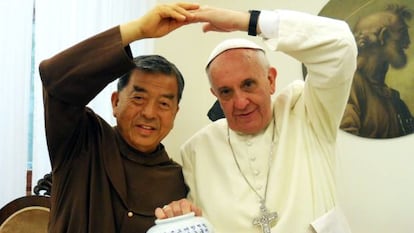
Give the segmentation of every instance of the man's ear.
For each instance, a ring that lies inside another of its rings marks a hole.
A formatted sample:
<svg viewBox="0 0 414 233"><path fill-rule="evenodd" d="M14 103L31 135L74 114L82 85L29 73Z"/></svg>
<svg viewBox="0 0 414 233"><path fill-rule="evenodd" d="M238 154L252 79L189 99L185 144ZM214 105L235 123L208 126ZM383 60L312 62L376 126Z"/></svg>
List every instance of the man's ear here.
<svg viewBox="0 0 414 233"><path fill-rule="evenodd" d="M271 92L271 94L274 94L276 90L276 82L277 72L276 68L272 67L270 67L268 71L268 78L270 86Z"/></svg>
<svg viewBox="0 0 414 233"><path fill-rule="evenodd" d="M111 96L111 101L113 113L113 116L116 117L118 102L119 104L119 92L113 92Z"/></svg>
<svg viewBox="0 0 414 233"><path fill-rule="evenodd" d="M378 35L378 40L380 45L383 46L388 38L389 36L389 31L387 27L382 27L379 32Z"/></svg>

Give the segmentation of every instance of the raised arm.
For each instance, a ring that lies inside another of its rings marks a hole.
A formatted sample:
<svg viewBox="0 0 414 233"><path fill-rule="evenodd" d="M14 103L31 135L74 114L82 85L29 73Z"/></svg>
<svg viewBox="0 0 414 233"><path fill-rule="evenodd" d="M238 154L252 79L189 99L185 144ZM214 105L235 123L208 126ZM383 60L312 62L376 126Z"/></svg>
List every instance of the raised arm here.
<svg viewBox="0 0 414 233"><path fill-rule="evenodd" d="M133 42L141 39L161 37L180 27L193 21L190 11L198 9L198 4L184 3L175 4L160 4L141 17L121 25L114 27L89 38L41 62L39 69L44 91L44 101L47 139L49 146L50 156L53 160L54 156L72 146L74 140L83 140L75 135L80 134L79 130L85 130L85 122L96 117L85 107L96 95L110 83L136 66L132 61L132 53L128 45Z"/></svg>
<svg viewBox="0 0 414 233"><path fill-rule="evenodd" d="M205 32L212 31L222 32L247 31L249 35L260 35L271 50L280 51L298 60L306 66L308 75L306 79L305 90L302 97L303 103L296 106L303 106L316 129L323 129L318 132L322 138L335 138L348 96L352 79L356 66L357 49L353 35L346 22L330 18L312 15L307 13L287 10L279 10L271 11L267 10L250 12L246 11L238 11L209 7L201 7L194 15L196 21L206 22L203 28Z"/></svg>

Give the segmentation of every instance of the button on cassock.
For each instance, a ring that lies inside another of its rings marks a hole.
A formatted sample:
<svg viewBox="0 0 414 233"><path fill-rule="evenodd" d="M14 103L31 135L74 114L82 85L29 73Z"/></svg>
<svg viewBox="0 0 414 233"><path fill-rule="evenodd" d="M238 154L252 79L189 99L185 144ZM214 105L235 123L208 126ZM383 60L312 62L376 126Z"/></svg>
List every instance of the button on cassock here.
<svg viewBox="0 0 414 233"><path fill-rule="evenodd" d="M129 211L127 215L129 216L127 217L133 217L134 213L133 215L133 212Z"/></svg>

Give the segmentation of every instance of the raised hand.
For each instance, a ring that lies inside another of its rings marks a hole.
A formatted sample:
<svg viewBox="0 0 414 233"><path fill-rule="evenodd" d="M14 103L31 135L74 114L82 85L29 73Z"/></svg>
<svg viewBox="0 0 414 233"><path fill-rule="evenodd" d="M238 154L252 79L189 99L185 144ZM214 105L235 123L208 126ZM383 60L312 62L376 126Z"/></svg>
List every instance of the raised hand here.
<svg viewBox="0 0 414 233"><path fill-rule="evenodd" d="M189 12L199 8L199 4L189 3L177 3L173 4L161 4L157 6L138 19L131 21L120 26L123 43L125 45L137 40L147 38L156 38L161 37L182 26L190 23L195 22L193 13Z"/></svg>
<svg viewBox="0 0 414 233"><path fill-rule="evenodd" d="M248 12L237 11L225 9L211 7L207 6L204 6L199 9L194 11L194 20L198 22L203 22L207 23L203 27L203 32L214 31L220 32L243 31L248 31L248 26L250 15Z"/></svg>

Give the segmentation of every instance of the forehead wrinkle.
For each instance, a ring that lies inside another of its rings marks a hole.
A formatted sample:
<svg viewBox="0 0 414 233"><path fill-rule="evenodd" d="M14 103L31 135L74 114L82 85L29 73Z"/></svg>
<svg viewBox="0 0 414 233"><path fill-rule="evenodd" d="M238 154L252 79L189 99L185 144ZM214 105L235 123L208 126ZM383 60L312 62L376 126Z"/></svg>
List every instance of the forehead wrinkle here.
<svg viewBox="0 0 414 233"><path fill-rule="evenodd" d="M148 92L145 88L135 85L133 87L133 91L136 92Z"/></svg>
<svg viewBox="0 0 414 233"><path fill-rule="evenodd" d="M176 95L172 94L163 94L162 97L172 100L175 99Z"/></svg>

